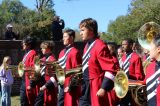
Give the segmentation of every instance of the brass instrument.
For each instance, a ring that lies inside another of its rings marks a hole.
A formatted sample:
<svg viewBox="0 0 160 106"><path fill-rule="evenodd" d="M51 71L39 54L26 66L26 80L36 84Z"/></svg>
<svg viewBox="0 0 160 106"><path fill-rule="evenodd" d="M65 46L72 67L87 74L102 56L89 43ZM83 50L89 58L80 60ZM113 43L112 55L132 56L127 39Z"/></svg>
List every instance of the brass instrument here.
<svg viewBox="0 0 160 106"><path fill-rule="evenodd" d="M76 87L81 85L82 83L82 74L83 76L82 70L82 66L78 66L77 68L74 68L70 70L67 72L66 73L66 77L69 76L71 76L69 84L69 91L68 89L69 93L71 91ZM73 71L72 72L72 70L73 70Z"/></svg>
<svg viewBox="0 0 160 106"><path fill-rule="evenodd" d="M146 71L147 67L151 62L150 58L149 60L147 60L143 61L143 67L144 73L146 76Z"/></svg>
<svg viewBox="0 0 160 106"><path fill-rule="evenodd" d="M20 62L18 66L18 73L20 77L22 77L24 73L24 68L23 70L24 66L22 62Z"/></svg>
<svg viewBox="0 0 160 106"><path fill-rule="evenodd" d="M59 84L63 85L66 77L73 75L81 75L82 73L82 68L83 67L79 66L76 68L71 69L66 71L63 69L61 67L58 63L58 62L54 63L53 66L55 71L55 75L56 73L57 79Z"/></svg>
<svg viewBox="0 0 160 106"><path fill-rule="evenodd" d="M73 76L77 76L73 78L75 79L76 78L80 79L80 76L82 76L82 68L83 67L79 66L76 68L71 69L66 71L63 69L61 67L58 62L59 61L43 61L38 58L40 57L35 57L35 63L34 68L35 66L35 71L30 71L33 73L30 73L30 76L33 76L29 79L35 80L37 76L38 77L39 77L41 73L40 71L42 67L40 66L46 66L47 70L46 70L45 74L49 76L57 76L58 83L62 85L64 84L65 78L66 77L75 75ZM73 80L71 77L72 81L73 82L69 82L72 83L76 80Z"/></svg>
<svg viewBox="0 0 160 106"><path fill-rule="evenodd" d="M53 76L57 74L54 70L57 69L61 72L58 72L59 75L62 71L61 71L59 67L58 69L58 62L52 61L54 62L50 61L49 62L40 60L39 56L35 56L34 61L34 66L31 68L29 69L23 68L27 70L24 70L28 72L28 78L31 80L38 80L41 76L42 66L43 66L47 67L47 71L45 71L45 74L49 76Z"/></svg>
<svg viewBox="0 0 160 106"><path fill-rule="evenodd" d="M139 29L138 34L138 41L141 46L146 49L149 50L151 49L150 44L155 37L159 36L160 30L160 25L156 24L158 23L152 22L148 22L146 23ZM143 65L144 67L144 72L146 72L146 69L147 67L150 63L150 61L144 61ZM143 87L142 85L141 87ZM145 95L144 97L146 97Z"/></svg>
<svg viewBox="0 0 160 106"><path fill-rule="evenodd" d="M28 72L28 78L31 80L38 80L41 76L41 72L40 74L41 69L39 56L35 56L34 61L34 66L31 68L27 70L24 70Z"/></svg>
<svg viewBox="0 0 160 106"><path fill-rule="evenodd" d="M160 25L156 24L158 23L152 22L148 22L146 23L139 29L138 34L138 41L140 45L144 48L148 50L150 50L151 46L150 48L150 44L154 37L155 37L159 34L157 33L160 33ZM144 73L146 74L146 70L147 66L152 62L149 60L147 60L143 62Z"/></svg>
<svg viewBox="0 0 160 106"><path fill-rule="evenodd" d="M6 67L6 71L7 70L11 69L12 73L13 78L14 77L18 77L19 75L17 69L18 71L18 66L14 65L7 65Z"/></svg>
<svg viewBox="0 0 160 106"><path fill-rule="evenodd" d="M149 45L153 39L153 37L155 37L159 32L160 34L160 25L156 24L158 23L153 22L150 22L146 23L139 29L138 34L138 41L140 45L144 48L148 50L150 50L150 45Z"/></svg>
<svg viewBox="0 0 160 106"><path fill-rule="evenodd" d="M121 70L120 72L119 70L115 77L114 82L114 87L116 94L118 98L124 98L126 95L129 89L131 92L132 98L133 98L135 102L138 106L142 106L146 105L146 100L147 100L145 91L145 87L146 87L143 83L143 81L141 81L129 80L125 72Z"/></svg>
<svg viewBox="0 0 160 106"><path fill-rule="evenodd" d="M115 77L114 82L114 87L117 97L122 98L124 98L126 95L128 91L128 87L129 83L128 85L128 79L126 74L122 71L118 71L118 72Z"/></svg>
<svg viewBox="0 0 160 106"><path fill-rule="evenodd" d="M34 70L33 69L32 67L25 67L21 61L18 65L19 66L15 65L8 65L6 66L6 70L11 69L12 71L13 78L14 77L22 77L24 73L24 71Z"/></svg>
<svg viewBox="0 0 160 106"><path fill-rule="evenodd" d="M65 80L65 73L64 69L62 69L60 65L59 66L58 62L54 62L52 65L52 68L54 69L51 69L55 71L51 73L53 74L50 74L51 76L56 75L57 79L59 84L63 85ZM51 72L50 70L49 72Z"/></svg>

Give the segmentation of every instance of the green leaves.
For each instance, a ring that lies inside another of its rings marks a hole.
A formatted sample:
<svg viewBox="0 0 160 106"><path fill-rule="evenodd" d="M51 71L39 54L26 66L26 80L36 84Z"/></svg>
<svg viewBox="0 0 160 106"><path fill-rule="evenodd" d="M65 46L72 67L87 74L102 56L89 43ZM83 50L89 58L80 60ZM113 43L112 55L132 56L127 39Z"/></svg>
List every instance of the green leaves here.
<svg viewBox="0 0 160 106"><path fill-rule="evenodd" d="M130 5L128 10L128 14L124 16L120 16L114 21L110 22L108 29L109 34L110 33L113 33L113 35L112 39L114 39L114 41L120 44L122 40L122 39L127 38L131 38L135 40L137 40L137 32L142 25L147 22L152 21L157 22L155 23L160 23L160 1L158 0L133 0Z"/></svg>
<svg viewBox="0 0 160 106"><path fill-rule="evenodd" d="M21 39L22 37L28 35L35 36L40 39L50 39L51 29L50 27L52 22L52 19L55 14L53 7L53 5L54 5L52 0L34 0L37 1L39 8L41 7L42 8L41 10L43 11L39 11L38 8L34 10L32 10L24 6L20 1L21 0L3 0L1 4L0 5L0 29L5 30L8 23L11 23L13 26L14 32L18 32L20 36ZM2 37L3 39L2 33L0 33L0 34Z"/></svg>

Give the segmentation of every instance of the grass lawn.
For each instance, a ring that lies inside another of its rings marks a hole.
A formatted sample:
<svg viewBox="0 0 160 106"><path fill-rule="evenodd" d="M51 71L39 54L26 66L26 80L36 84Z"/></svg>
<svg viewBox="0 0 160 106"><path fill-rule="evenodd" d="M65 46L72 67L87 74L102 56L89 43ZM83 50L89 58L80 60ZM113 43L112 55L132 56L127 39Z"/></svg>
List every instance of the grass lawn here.
<svg viewBox="0 0 160 106"><path fill-rule="evenodd" d="M11 106L20 106L20 96L12 96L11 99Z"/></svg>

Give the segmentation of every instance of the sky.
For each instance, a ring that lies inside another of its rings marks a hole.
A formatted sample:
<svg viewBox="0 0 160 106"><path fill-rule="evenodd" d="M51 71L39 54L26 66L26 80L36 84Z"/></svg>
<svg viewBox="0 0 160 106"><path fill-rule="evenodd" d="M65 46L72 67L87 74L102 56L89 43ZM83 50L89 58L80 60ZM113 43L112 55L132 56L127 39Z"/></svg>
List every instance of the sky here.
<svg viewBox="0 0 160 106"><path fill-rule="evenodd" d="M61 19L64 19L66 28L79 29L78 27L80 22L84 19L89 17L95 19L98 23L98 28L100 32L106 32L110 21L114 21L118 16L127 14L128 8L130 4L131 0L69 0L71 1L63 0L54 0L54 8L56 12L56 15L60 16ZM35 1L37 0L20 0L24 5L31 9L35 9Z"/></svg>

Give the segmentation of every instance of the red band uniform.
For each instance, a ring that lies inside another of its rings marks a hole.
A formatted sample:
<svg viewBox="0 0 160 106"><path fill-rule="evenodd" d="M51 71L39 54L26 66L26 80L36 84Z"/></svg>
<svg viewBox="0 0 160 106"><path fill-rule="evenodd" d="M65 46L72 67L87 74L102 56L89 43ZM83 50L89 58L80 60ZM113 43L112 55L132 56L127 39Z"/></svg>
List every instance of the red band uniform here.
<svg viewBox="0 0 160 106"><path fill-rule="evenodd" d="M122 64L123 64L121 68L123 69L128 76L129 79L138 80L143 80L144 78L143 68L141 59L137 53L133 52L127 54L124 54L122 57L122 61L121 59Z"/></svg>
<svg viewBox="0 0 160 106"><path fill-rule="evenodd" d="M110 54L107 45L101 40L96 38L94 39L90 39L87 43L84 50L82 66L83 66L83 78L82 91L82 95L80 99L80 106L90 106L88 105L95 106L109 106L109 99L107 93L106 93L104 97L100 97L96 96L96 94L101 87L107 91L110 91L113 87L114 83L113 83L115 71L114 70L114 63L111 55Z"/></svg>
<svg viewBox="0 0 160 106"><path fill-rule="evenodd" d="M57 106L57 96L58 90L57 79L55 75L54 76L50 76L49 69L48 71L47 67L45 68L45 66L41 69L43 69L44 67L44 71L46 72L42 72L40 73L44 74L46 82L45 86L46 86L47 89L44 90L44 105L47 106ZM47 62L52 61L50 62L56 61L56 60L53 54L49 53L51 54L46 54L42 59L42 61L49 61ZM52 70L53 72L55 71L53 70Z"/></svg>
<svg viewBox="0 0 160 106"><path fill-rule="evenodd" d="M110 105L108 106L114 106L118 105L119 101L119 98L117 97L114 89L112 89L112 90L108 92L108 94ZM115 65L114 66L114 70L118 70L117 71L120 69L119 64L118 58L117 58L116 54L112 54L112 57Z"/></svg>
<svg viewBox="0 0 160 106"><path fill-rule="evenodd" d="M143 80L144 78L144 73L142 63L142 61L139 55L135 52L131 52L127 53L128 54L124 53L121 60L122 63L120 63L122 67L121 67L123 71L127 74L128 78L134 80ZM121 105L124 104L122 105L126 104L126 106L131 105L135 106L133 105L135 105L135 103L132 99L131 94L131 92L129 91L126 96L122 99L121 100L122 104L121 102Z"/></svg>
<svg viewBox="0 0 160 106"><path fill-rule="evenodd" d="M146 79L145 77L146 82L147 98L147 106L160 106L160 92L159 94L160 90L160 62L157 62L155 61L150 64L149 65L146 70Z"/></svg>
<svg viewBox="0 0 160 106"><path fill-rule="evenodd" d="M34 101L36 96L36 89L35 88L31 88L31 90L29 90L28 91L27 86L30 86L30 81L28 77L28 72L26 72L24 73L25 77L24 75L25 79L25 83L26 93L28 104L29 106L33 106L34 105ZM34 58L36 55L36 51L34 50L28 50L28 51L24 56L22 62L23 63L25 67L33 67L34 65Z"/></svg>
<svg viewBox="0 0 160 106"><path fill-rule="evenodd" d="M80 54L80 52L72 45L71 45L67 47L60 52L59 56L59 60L58 60L61 67L66 70L66 71L70 69L75 68L81 64L81 59L82 61ZM80 96L80 87L75 87L77 88L70 90L72 91L66 92L64 93L64 106L78 106L78 100ZM63 87L65 88L69 86L70 79L71 77L69 76L65 78L65 80L64 84L62 88L62 90L64 90ZM63 102L63 100L61 101L59 102ZM63 91L60 92L63 93Z"/></svg>

